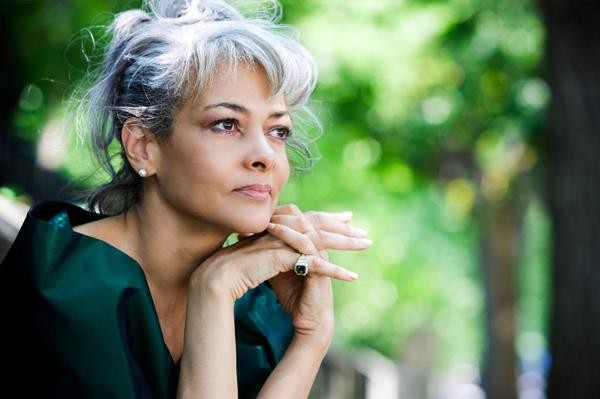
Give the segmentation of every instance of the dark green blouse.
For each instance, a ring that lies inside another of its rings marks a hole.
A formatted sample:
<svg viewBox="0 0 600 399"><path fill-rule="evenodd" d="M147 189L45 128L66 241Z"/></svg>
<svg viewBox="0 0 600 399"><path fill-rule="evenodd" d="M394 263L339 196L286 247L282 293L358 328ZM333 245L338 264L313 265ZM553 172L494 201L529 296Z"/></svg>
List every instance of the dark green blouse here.
<svg viewBox="0 0 600 399"><path fill-rule="evenodd" d="M176 393L179 365L173 361L164 342L154 304L143 272L138 263L122 252L102 241L74 232L71 227L103 217L66 203L46 202L32 208L13 245L0 267L0 301L4 349L4 362L8 371L0 373L2 380L1 390L6 397L107 398L172 398ZM263 283L239 299L234 306L239 397L254 397L289 345L294 330L290 318L284 311L269 286Z"/></svg>

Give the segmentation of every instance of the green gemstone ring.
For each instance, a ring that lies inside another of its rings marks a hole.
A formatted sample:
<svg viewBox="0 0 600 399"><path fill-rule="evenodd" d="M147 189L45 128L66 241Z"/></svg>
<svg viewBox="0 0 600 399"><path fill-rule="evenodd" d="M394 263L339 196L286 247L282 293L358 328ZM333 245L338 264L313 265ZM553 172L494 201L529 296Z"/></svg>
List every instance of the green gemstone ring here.
<svg viewBox="0 0 600 399"><path fill-rule="evenodd" d="M305 276L308 274L309 270L308 260L305 254L301 254L294 266L294 270L295 274L301 276Z"/></svg>

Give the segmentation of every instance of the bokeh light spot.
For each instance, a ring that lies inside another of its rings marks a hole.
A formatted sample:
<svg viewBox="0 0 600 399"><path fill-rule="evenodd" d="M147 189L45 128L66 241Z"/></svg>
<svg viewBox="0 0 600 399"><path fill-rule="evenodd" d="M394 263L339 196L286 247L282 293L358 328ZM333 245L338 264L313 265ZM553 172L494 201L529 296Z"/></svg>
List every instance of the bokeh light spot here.
<svg viewBox="0 0 600 399"><path fill-rule="evenodd" d="M463 215L467 214L473 207L475 199L475 190L472 183L466 179L462 178L452 179L446 186L444 194L444 202L447 208L452 212L456 214Z"/></svg>
<svg viewBox="0 0 600 399"><path fill-rule="evenodd" d="M362 169L371 165L377 162L381 155L381 146L378 141L372 138L364 138L352 141L345 146L343 152L343 161L346 166L351 169Z"/></svg>
<svg viewBox="0 0 600 399"><path fill-rule="evenodd" d="M436 96L427 99L423 101L421 106L422 110L423 118L427 123L434 125L440 124L446 121L449 116L451 111L451 107L449 101L441 97Z"/></svg>
<svg viewBox="0 0 600 399"><path fill-rule="evenodd" d="M396 162L385 170L383 174L383 182L387 190L391 192L399 192L403 193L409 191L413 186L413 174L412 169L405 164L400 162Z"/></svg>
<svg viewBox="0 0 600 399"><path fill-rule="evenodd" d="M43 102L43 94L40 88L33 84L29 84L24 87L21 93L18 104L19 108L24 111L29 112L37 110L42 106Z"/></svg>
<svg viewBox="0 0 600 399"><path fill-rule="evenodd" d="M526 110L533 111L538 111L544 107L548 103L550 96L550 91L546 83L542 79L536 78L530 78L522 86L517 96L517 101L519 105Z"/></svg>
<svg viewBox="0 0 600 399"><path fill-rule="evenodd" d="M379 280L372 283L369 293L370 297L370 301L372 304L374 306L381 309L387 309L394 305L398 298L398 293L396 288L394 284L388 281L384 280Z"/></svg>
<svg viewBox="0 0 600 399"><path fill-rule="evenodd" d="M369 309L361 302L355 301L349 303L342 309L341 316L341 321L344 327L350 330L357 330L367 325L369 321Z"/></svg>

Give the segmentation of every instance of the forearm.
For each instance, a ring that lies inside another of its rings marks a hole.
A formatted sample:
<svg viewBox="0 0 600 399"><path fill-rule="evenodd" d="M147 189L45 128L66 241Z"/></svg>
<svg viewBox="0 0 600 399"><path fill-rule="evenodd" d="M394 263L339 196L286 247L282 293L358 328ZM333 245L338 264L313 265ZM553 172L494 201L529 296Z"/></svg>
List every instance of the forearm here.
<svg viewBox="0 0 600 399"><path fill-rule="evenodd" d="M280 398L284 397L292 399L295 398L307 398L309 394L321 363L327 352L329 345L329 341L315 343L309 342L301 337L295 336L282 359L265 382L258 396L261 399Z"/></svg>
<svg viewBox="0 0 600 399"><path fill-rule="evenodd" d="M237 388L235 342L233 303L228 299L200 291L191 293L188 301L192 300L194 305L188 302L188 311L185 330L185 343L181 364L177 398L181 399L188 398L237 398ZM193 295L201 296L195 299Z"/></svg>

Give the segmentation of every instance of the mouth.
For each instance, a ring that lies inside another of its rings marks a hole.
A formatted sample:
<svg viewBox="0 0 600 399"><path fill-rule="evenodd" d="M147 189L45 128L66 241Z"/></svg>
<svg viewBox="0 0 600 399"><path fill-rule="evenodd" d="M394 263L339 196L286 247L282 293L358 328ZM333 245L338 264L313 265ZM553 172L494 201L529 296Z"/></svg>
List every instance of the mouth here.
<svg viewBox="0 0 600 399"><path fill-rule="evenodd" d="M271 185L253 184L252 185L248 185L237 188L233 190L233 191L252 199L262 201L269 199L271 195Z"/></svg>

